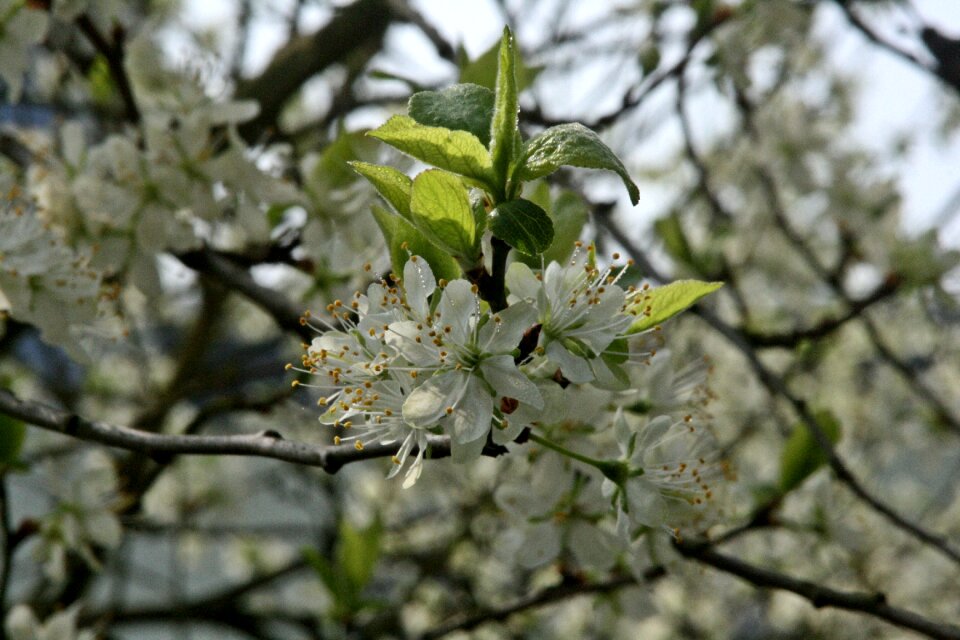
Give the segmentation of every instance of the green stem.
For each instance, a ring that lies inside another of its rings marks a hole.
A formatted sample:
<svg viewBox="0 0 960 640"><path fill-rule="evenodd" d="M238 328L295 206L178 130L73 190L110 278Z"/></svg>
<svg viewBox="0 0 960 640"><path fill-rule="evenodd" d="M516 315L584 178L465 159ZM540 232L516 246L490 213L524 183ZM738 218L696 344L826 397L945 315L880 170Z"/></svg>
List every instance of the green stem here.
<svg viewBox="0 0 960 640"><path fill-rule="evenodd" d="M620 467L619 463L595 459L585 455L574 452L548 439L536 434L530 433L529 439L564 456L588 465L595 467L607 476L613 471L615 467Z"/></svg>

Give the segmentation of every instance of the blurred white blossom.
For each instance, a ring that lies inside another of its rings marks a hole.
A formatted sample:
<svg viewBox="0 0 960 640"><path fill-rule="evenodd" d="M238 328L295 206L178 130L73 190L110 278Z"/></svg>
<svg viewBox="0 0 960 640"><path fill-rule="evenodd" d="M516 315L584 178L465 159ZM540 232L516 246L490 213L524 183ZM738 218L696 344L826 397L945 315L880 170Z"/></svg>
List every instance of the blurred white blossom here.
<svg viewBox="0 0 960 640"><path fill-rule="evenodd" d="M7 635L10 640L94 640L94 632L87 630L77 630L76 621L79 610L76 606L53 614L42 624L28 605L19 604L13 607L6 616L5 627Z"/></svg>

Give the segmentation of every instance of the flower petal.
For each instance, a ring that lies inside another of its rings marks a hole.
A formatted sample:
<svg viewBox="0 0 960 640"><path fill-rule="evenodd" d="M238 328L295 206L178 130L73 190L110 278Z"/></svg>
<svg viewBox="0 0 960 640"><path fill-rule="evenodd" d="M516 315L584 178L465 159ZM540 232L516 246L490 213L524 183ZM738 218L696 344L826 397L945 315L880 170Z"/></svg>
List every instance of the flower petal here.
<svg viewBox="0 0 960 640"><path fill-rule="evenodd" d="M472 284L465 280L459 279L451 282L445 288L440 302L437 309L443 328L450 327L449 340L456 344L467 344L472 336L473 323L472 321L478 309L479 301L472 289Z"/></svg>
<svg viewBox="0 0 960 640"><path fill-rule="evenodd" d="M404 266L403 279L403 285L406 297L406 301L413 313L420 319L426 318L429 313L429 306L428 297L436 290L437 283L427 261L418 256L412 256Z"/></svg>
<svg viewBox="0 0 960 640"><path fill-rule="evenodd" d="M517 369L512 356L502 355L485 359L480 366L485 379L494 389L500 397L514 398L522 403L529 404L541 410L544 405L543 400L537 387L527 376Z"/></svg>
<svg viewBox="0 0 960 640"><path fill-rule="evenodd" d="M536 302L541 285L540 281L536 277L528 265L520 262L514 262L508 268L505 277L505 283L510 293L509 300L517 299L532 302Z"/></svg>
<svg viewBox="0 0 960 640"><path fill-rule="evenodd" d="M654 484L646 480L643 476L632 478L627 482L626 493L629 506L629 517L631 522L653 528L658 528L666 525L667 521L669 508L667 502Z"/></svg>
<svg viewBox="0 0 960 640"><path fill-rule="evenodd" d="M494 354L510 352L518 346L525 332L536 322L537 312L531 305L525 302L516 302L497 314L499 321L493 319L485 324L481 330L478 342L484 352Z"/></svg>
<svg viewBox="0 0 960 640"><path fill-rule="evenodd" d="M486 442L486 437L483 436L472 441L461 443L454 439L451 442L451 459L456 463L464 463L473 461L479 458Z"/></svg>
<svg viewBox="0 0 960 640"><path fill-rule="evenodd" d="M587 383L593 381L594 377L593 373L587 361L583 358L575 355L571 353L559 343L555 341L551 341L546 348L546 354L551 361L559 366L564 377L576 384Z"/></svg>
<svg viewBox="0 0 960 640"><path fill-rule="evenodd" d="M402 414L405 421L410 424L417 427L427 427L435 425L446 413L447 407L456 407L465 393L468 374L454 371L449 371L432 377L415 389L411 393L404 402L402 408Z"/></svg>
<svg viewBox="0 0 960 640"><path fill-rule="evenodd" d="M459 402L455 404L451 417L453 423L452 438L455 443L465 444L485 436L490 429L493 415L493 399L482 382L477 377L470 375L466 387Z"/></svg>

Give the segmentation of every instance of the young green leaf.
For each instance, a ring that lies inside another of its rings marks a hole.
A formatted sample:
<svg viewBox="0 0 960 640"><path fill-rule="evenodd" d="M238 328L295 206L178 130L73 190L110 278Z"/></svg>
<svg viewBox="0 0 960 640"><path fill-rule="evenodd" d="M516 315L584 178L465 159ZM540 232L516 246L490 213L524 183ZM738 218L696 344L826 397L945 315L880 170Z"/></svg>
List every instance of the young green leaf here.
<svg viewBox="0 0 960 640"><path fill-rule="evenodd" d="M562 264L570 258L588 217L588 210L582 198L572 191L564 190L551 201L549 186L543 181L539 181L535 190L526 197L545 210L552 221L554 232L554 238L549 248L542 253L543 264L553 261ZM541 268L541 258L522 254L516 258L532 268Z"/></svg>
<svg viewBox="0 0 960 640"><path fill-rule="evenodd" d="M468 60L465 53L461 50L460 61L461 70L459 79L460 83L473 83L491 89L495 89L498 69L500 42L499 40L474 60ZM532 83L543 69L542 65L530 67L524 64L523 60L518 57L516 61L515 74L518 90L522 91Z"/></svg>
<svg viewBox="0 0 960 640"><path fill-rule="evenodd" d="M392 271L397 274L402 274L404 266L411 255L419 255L427 261L436 277L451 280L461 277L461 270L457 262L449 253L432 242L412 224L400 216L391 213L381 207L374 205L371 211L384 236L390 253Z"/></svg>
<svg viewBox="0 0 960 640"><path fill-rule="evenodd" d="M439 91L425 91L413 94L408 103L408 114L420 124L464 131L474 134L486 147L490 142L491 126L494 110L494 94L490 89L474 84L458 84Z"/></svg>
<svg viewBox="0 0 960 640"><path fill-rule="evenodd" d="M692 280L679 280L663 286L648 290L638 301L634 303L629 311L639 317L630 327L627 333L635 333L647 330L682 312L703 297L715 291L723 286L723 282L707 282Z"/></svg>
<svg viewBox="0 0 960 640"><path fill-rule="evenodd" d="M423 171L414 179L410 204L414 222L424 234L457 256L468 258L473 257L476 252L476 223L466 188L460 179L452 174L438 169Z"/></svg>
<svg viewBox="0 0 960 640"><path fill-rule="evenodd" d="M357 529L343 519L340 528L338 542L336 549L337 565L341 567L344 575L354 587L354 592L359 595L371 578L380 554L380 541L383 529L382 525L378 519L364 529Z"/></svg>
<svg viewBox="0 0 960 640"><path fill-rule="evenodd" d="M392 117L379 128L367 133L411 156L440 168L471 178L485 185L493 185L493 176L490 154L478 138L470 133L446 128L423 125L410 117L397 115Z"/></svg>
<svg viewBox="0 0 960 640"><path fill-rule="evenodd" d="M356 172L371 182L381 196L400 214L407 219L411 219L410 202L412 186L412 180L407 176L393 167L372 164L358 161L348 163Z"/></svg>
<svg viewBox="0 0 960 640"><path fill-rule="evenodd" d="M16 463L26 434L26 426L22 421L16 420L5 415L0 415L0 469L8 465Z"/></svg>
<svg viewBox="0 0 960 640"><path fill-rule="evenodd" d="M794 426L793 431L784 446L781 456L781 468L779 488L782 493L786 493L794 489L826 462L826 455L813 438L808 429L803 423L799 423ZM817 423L831 442L835 444L839 441L841 434L841 424L834 414L827 410L816 411L814 416Z"/></svg>
<svg viewBox="0 0 960 640"><path fill-rule="evenodd" d="M514 172L514 180L525 181L536 179L551 174L561 166L602 169L615 172L620 176L630 196L631 202L636 205L639 200L639 191L620 160L595 132L578 123L566 123L548 129L528 142L524 147L522 157Z"/></svg>
<svg viewBox="0 0 960 640"><path fill-rule="evenodd" d="M544 210L529 200L517 199L500 204L490 215L490 228L494 235L522 253L533 255L540 254L551 245L554 235L553 224Z"/></svg>
<svg viewBox="0 0 960 640"><path fill-rule="evenodd" d="M588 211L586 205L581 197L572 191L562 191L554 201L550 212L554 230L554 239L549 249L543 253L545 262L555 261L562 264L569 258L588 218Z"/></svg>
<svg viewBox="0 0 960 640"><path fill-rule="evenodd" d="M352 598L351 587L347 580L341 579L336 570L325 557L312 547L302 548L302 553L309 566L313 569L324 586L328 589L337 609L344 611L348 610Z"/></svg>
<svg viewBox="0 0 960 640"><path fill-rule="evenodd" d="M515 46L512 34L509 28L505 26L501 40L498 57L498 71L496 84L494 109L490 135L490 150L494 174L496 178L496 185L502 189L504 197L508 176L521 150L520 135L518 129L519 108L517 84L515 75L516 57Z"/></svg>

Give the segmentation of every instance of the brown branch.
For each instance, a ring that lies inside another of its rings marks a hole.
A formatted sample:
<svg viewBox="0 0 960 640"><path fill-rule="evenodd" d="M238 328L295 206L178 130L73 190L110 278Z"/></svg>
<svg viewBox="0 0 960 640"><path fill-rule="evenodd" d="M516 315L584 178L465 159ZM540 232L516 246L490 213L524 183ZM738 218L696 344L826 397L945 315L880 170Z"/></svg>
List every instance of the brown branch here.
<svg viewBox="0 0 960 640"><path fill-rule="evenodd" d="M505 607L492 609L458 619L431 630L420 636L420 640L435 640L456 631L468 631L489 622L503 621L518 613L582 595L610 593L624 587L637 585L638 581L632 576L618 576L602 582L592 583L582 583L575 581L565 581L558 585L544 589ZM651 583L667 574L663 566L656 566L646 570L642 577L644 583Z"/></svg>
<svg viewBox="0 0 960 640"><path fill-rule="evenodd" d="M177 256L182 263L190 268L213 277L231 289L239 292L270 314L281 328L296 334L308 342L316 336L316 332L300 321L304 310L296 305L281 293L263 286L256 282L247 270L225 257L209 249L202 249L184 253Z"/></svg>
<svg viewBox="0 0 960 640"><path fill-rule="evenodd" d="M955 62L951 60L945 60L931 51L937 57L938 65L934 67L930 66L914 54L900 47L886 39L869 25L851 8L852 2L848 0L834 0L850 24L868 40L889 53L922 71L936 77L953 90L960 92L960 76L956 72ZM942 38L943 36L929 26L925 26L922 33L922 39L929 50L930 49L931 31Z"/></svg>
<svg viewBox="0 0 960 640"><path fill-rule="evenodd" d="M408 22L416 26L431 43L440 57L452 63L457 64L457 53L455 49L431 23L407 0L387 0L388 4L398 19Z"/></svg>
<svg viewBox="0 0 960 640"><path fill-rule="evenodd" d="M359 461L394 456L399 444L372 444L360 449L346 445L334 446L314 444L285 440L278 431L269 431L240 435L176 435L158 434L84 419L76 414L54 408L37 402L20 400L6 389L0 389L0 413L4 414L40 428L82 440L146 454L162 460L175 455L230 455L269 458L302 465L318 467L329 473L335 473L346 464ZM450 437L437 435L428 437L430 458L441 458L450 456ZM482 454L496 458L506 451L503 447L487 444Z"/></svg>
<svg viewBox="0 0 960 640"><path fill-rule="evenodd" d="M913 389L914 393L931 406L941 424L955 433L960 435L960 421L951 410L909 364L897 355L892 350L881 337L875 323L868 317L862 317L862 323L873 346L890 367L898 373L907 385Z"/></svg>
<svg viewBox="0 0 960 640"><path fill-rule="evenodd" d="M87 14L83 13L75 18L75 23L79 29L96 50L104 57L119 92L125 108L127 120L133 123L139 123L141 115L134 96L131 85L124 66L124 31L118 27L114 29L111 42L101 33Z"/></svg>
<svg viewBox="0 0 960 640"><path fill-rule="evenodd" d="M819 259L804 239L790 224L785 207L773 176L762 167L757 167L756 172L772 215L780 231L809 267L853 313L858 301L853 301L842 286L842 271L838 269L830 270ZM882 341L870 318L861 311L857 312L866 329L874 347L883 359L896 371L900 374L906 384L922 399L932 405L940 421L953 432L960 434L960 420L920 377ZM744 119L745 125L752 138L759 140L760 134L753 121L754 107L744 93L738 92L737 105Z"/></svg>
<svg viewBox="0 0 960 640"><path fill-rule="evenodd" d="M697 305L692 308L693 313L698 316L735 346L745 357L759 380L771 394L785 399L792 407L819 447L825 453L829 465L839 480L865 503L895 526L959 564L960 552L953 548L944 536L932 533L903 516L892 507L870 493L838 454L834 445L822 428L805 400L790 391L783 379L773 373L760 359L743 333L725 323L702 305Z"/></svg>
<svg viewBox="0 0 960 640"><path fill-rule="evenodd" d="M681 542L675 542L675 548L684 556L740 577L758 587L789 591L806 599L816 608L829 607L864 613L897 626L912 630L939 640L960 640L960 627L946 623L935 622L917 613L888 605L884 594L835 590L821 585L750 564L736 558L716 552L710 545L700 542Z"/></svg>
<svg viewBox="0 0 960 640"><path fill-rule="evenodd" d="M394 16L386 0L360 0L338 11L327 25L312 34L295 37L279 50L265 70L258 76L240 83L235 94L235 99L250 99L259 101L260 111L257 117L239 126L239 132L248 143L258 141L264 132L274 127L284 106L306 81L333 64L344 62L355 52L363 52L367 60L379 50L385 32Z"/></svg>
<svg viewBox="0 0 960 640"><path fill-rule="evenodd" d="M748 329L743 330L744 336L755 348L793 348L802 341L819 339L830 335L850 321L862 316L864 311L879 302L890 297L899 290L900 280L895 277L889 277L869 294L863 298L851 300L847 311L837 316L824 318L812 326L798 328L782 333L766 333Z"/></svg>
<svg viewBox="0 0 960 640"><path fill-rule="evenodd" d="M960 563L960 552L953 548L945 537L930 532L899 514L896 510L868 492L839 455L832 442L827 436L804 400L791 392L782 378L774 374L759 358L748 338L742 331L727 324L701 304L693 306L691 311L729 341L747 360L759 380L772 395L781 397L790 403L817 444L825 454L829 465L836 475L855 495L897 527L921 542L935 549L955 562ZM618 230L618 239L628 254L636 260L642 253L634 254L635 246L623 232ZM607 229L616 229L617 225L611 220L606 220ZM657 280L664 282L670 280L656 273Z"/></svg>

